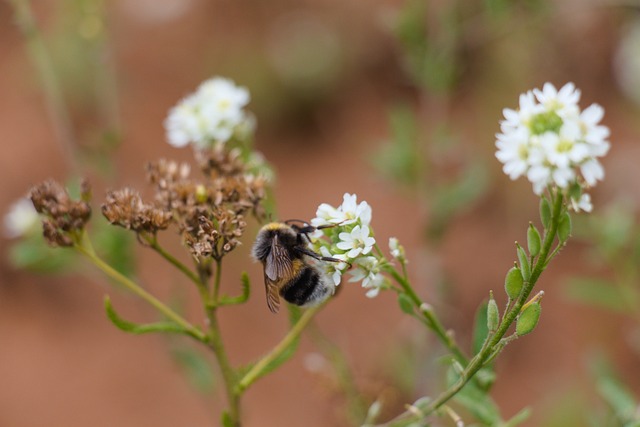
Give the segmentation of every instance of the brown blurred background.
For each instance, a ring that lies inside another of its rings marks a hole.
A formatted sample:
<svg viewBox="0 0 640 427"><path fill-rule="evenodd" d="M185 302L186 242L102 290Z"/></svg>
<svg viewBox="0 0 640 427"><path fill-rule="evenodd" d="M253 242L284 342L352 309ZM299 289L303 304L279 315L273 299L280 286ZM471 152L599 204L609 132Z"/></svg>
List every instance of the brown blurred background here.
<svg viewBox="0 0 640 427"><path fill-rule="evenodd" d="M620 45L640 16L632 2L521 2L492 16L482 1L428 2L426 18L436 51L450 56L453 72L416 85L405 49L394 31L406 5L403 1L289 1L117 0L104 4L98 1L37 1L33 6L59 74L79 145L88 147L87 163L109 152L96 149L105 129L119 129L123 138L114 152L114 168L94 177L96 207L105 189L127 185L145 189L143 163L163 157L190 160L189 149L175 149L166 144L162 124L169 108L206 78L220 74L248 87L253 97L249 109L258 119L256 146L276 168L275 196L280 218L312 218L319 203L340 204L343 192L354 192L373 206L373 228L384 246L389 236L397 236L407 249L410 273L420 294L438 310L447 326L455 330L460 343L468 350L475 308L493 288L503 306L502 277L515 258L513 240L524 241L527 221L537 221L537 201L526 181L510 182L493 156L494 140L503 107L516 108L518 94L551 80L558 87L571 80L582 90L582 108L596 101L606 108L604 123L612 129L612 150L604 161L608 178L593 191L595 211L622 198L637 206L640 201L638 99L640 73L620 52ZM38 275L16 269L3 257L0 263L0 427L73 426L217 426L222 393L201 394L191 385L168 350L174 344L161 336L131 336L115 329L103 314L102 299L108 292L125 317L141 321L152 319L153 313L143 304L114 289L89 266L69 275ZM492 393L507 418L529 404L534 412L528 426L586 426L584 403L597 405L587 367L589 354L606 351L633 390L640 391L639 361L626 342L633 325L627 317L575 303L567 297L562 284L574 273L608 274L588 257L589 245L575 238L543 276L544 314L535 333L510 345L497 363L498 380ZM381 395L397 411L403 402L440 389L438 345L417 322L402 315L390 292L369 301L359 287L346 284L337 298L318 317L319 328L344 350L358 384L371 400ZM57 144L41 87L9 1L0 3L0 130L3 150L0 159L0 213L36 183L50 176L63 181L71 174L62 149ZM475 161L484 167L481 191L452 216L438 238L425 238L433 218L432 199L423 195L437 181L399 187L375 167L377 154L390 140L389 109L400 101L417 110L425 150L438 173L448 174ZM297 354L287 365L259 382L247 393L244 403L246 426L347 426L342 399L330 374L310 371L305 363L316 348L305 338ZM255 286L249 304L223 312L222 325L233 361L248 363L271 347L286 332L286 315L270 315L263 300L260 267L249 262L250 237L225 265L224 286L232 292L242 270L248 270ZM138 247L139 277L155 294L167 297L180 287L182 278L148 251ZM455 146L440 153L437 134L442 125ZM190 317L200 322L193 295L184 290L191 303ZM401 389L402 375L412 377L414 390ZM14 242L3 238L0 248L4 254ZM448 18L456 21L455 34L448 34ZM446 12L457 2L455 18ZM640 57L636 41L635 66Z"/></svg>

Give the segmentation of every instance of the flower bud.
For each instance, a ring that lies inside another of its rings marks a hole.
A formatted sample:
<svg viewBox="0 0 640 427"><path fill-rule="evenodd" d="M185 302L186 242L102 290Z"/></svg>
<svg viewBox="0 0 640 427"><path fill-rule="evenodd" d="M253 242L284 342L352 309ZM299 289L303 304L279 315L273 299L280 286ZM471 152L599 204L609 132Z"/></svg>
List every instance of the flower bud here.
<svg viewBox="0 0 640 427"><path fill-rule="evenodd" d="M496 331L498 327L499 321L499 310L496 302L493 296L493 292L490 290L490 298L487 307L487 326L490 333L492 333Z"/></svg>
<svg viewBox="0 0 640 427"><path fill-rule="evenodd" d="M522 336L527 334L533 331L537 325L540 317L541 311L541 305L537 300L525 306L525 307L522 311L518 317L516 324L516 332L518 336Z"/></svg>
<svg viewBox="0 0 640 427"><path fill-rule="evenodd" d="M197 202L200 203L205 203L207 199L208 195L207 194L207 190L205 186L201 184L200 184L196 186L195 193L195 197Z"/></svg>
<svg viewBox="0 0 640 427"><path fill-rule="evenodd" d="M528 248L530 256L535 257L539 254L541 247L541 238L539 233L536 227L531 223L530 224L527 233L527 238Z"/></svg>
<svg viewBox="0 0 640 427"><path fill-rule="evenodd" d="M521 270L518 267L514 266L508 272L505 278L505 290L510 300L514 300L518 298L522 289L523 285L523 278Z"/></svg>

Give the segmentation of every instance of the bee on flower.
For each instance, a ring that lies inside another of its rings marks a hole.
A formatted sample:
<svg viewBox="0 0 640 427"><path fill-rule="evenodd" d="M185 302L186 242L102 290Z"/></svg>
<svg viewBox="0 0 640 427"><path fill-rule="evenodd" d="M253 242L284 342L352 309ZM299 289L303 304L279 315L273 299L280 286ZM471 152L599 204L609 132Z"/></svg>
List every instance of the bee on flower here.
<svg viewBox="0 0 640 427"><path fill-rule="evenodd" d="M342 281L342 275L348 270L346 265L351 265L349 282L361 282L363 288L367 289L366 295L371 298L377 296L381 288L386 284L387 280L382 273L382 266L385 261L383 257L373 253L376 244L376 240L370 227L372 215L371 205L364 201L359 202L355 194L344 193L341 206L335 207L327 203L321 203L316 212L316 217L311 220L311 226L318 227L329 225L334 226L318 229L311 236L311 248L325 257L329 257L341 260L341 263L326 263L325 272L333 281L336 286Z"/></svg>

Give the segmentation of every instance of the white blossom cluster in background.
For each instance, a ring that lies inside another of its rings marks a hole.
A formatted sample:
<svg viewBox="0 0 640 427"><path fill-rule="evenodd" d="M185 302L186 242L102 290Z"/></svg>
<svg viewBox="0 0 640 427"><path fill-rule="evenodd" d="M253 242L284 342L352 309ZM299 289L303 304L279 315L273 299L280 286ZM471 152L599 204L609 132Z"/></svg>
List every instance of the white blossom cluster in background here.
<svg viewBox="0 0 640 427"><path fill-rule="evenodd" d="M343 274L347 268L347 263L352 264L351 275L349 282L361 282L363 287L367 289L367 297L374 297L379 293L380 287L384 285L386 280L381 273L381 261L372 252L376 241L372 234L370 227L372 216L372 210L369 204L364 201L358 203L356 194L345 193L343 197L343 203L337 208L325 203L318 207L315 218L311 220L311 225L316 227L324 225L336 225L336 226L315 231L311 236L313 241L312 248L323 256L336 258L345 261L340 263L330 262L325 263L326 272L332 279L335 285L339 285Z"/></svg>
<svg viewBox="0 0 640 427"><path fill-rule="evenodd" d="M503 171L513 180L525 175L533 185L534 192L539 195L549 186L556 186L562 189L568 189L577 184L581 191L571 192L573 209L590 211L592 207L589 195L582 191L594 185L604 177L604 170L598 159L609 151L609 128L599 124L604 114L603 108L595 103L582 111L578 105L581 93L572 83L568 83L558 90L550 83L545 83L542 90L536 89L520 95L518 110L503 109L505 119L500 123L502 132L496 135L497 159L504 164Z"/></svg>
<svg viewBox="0 0 640 427"><path fill-rule="evenodd" d="M39 223L39 216L30 199L26 197L22 197L11 205L8 212L4 215L4 233L6 237L13 238L24 236L31 230L37 227Z"/></svg>
<svg viewBox="0 0 640 427"><path fill-rule="evenodd" d="M168 141L172 145L176 147L182 147L192 143L201 148L207 147L216 142L223 143L229 140L237 133L241 131L251 130L253 126L253 117L248 115L244 110L250 99L250 95L247 89L236 85L232 80L220 77L215 77L201 83L197 90L183 99L169 111L169 114L164 123Z"/></svg>

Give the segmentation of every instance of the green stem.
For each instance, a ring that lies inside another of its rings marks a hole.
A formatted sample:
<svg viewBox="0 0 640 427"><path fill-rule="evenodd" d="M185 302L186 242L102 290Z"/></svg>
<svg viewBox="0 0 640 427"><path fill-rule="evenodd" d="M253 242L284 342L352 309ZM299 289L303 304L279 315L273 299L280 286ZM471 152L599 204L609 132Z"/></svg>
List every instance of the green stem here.
<svg viewBox="0 0 640 427"><path fill-rule="evenodd" d="M209 340L208 345L214 353L222 374L229 407L228 415L230 420L234 426L240 426L240 396L234 393L237 381L237 374L230 362L222 340L221 331L217 316L217 306L213 295L208 295L205 291L203 303L209 326ZM208 279L209 275L206 271L209 267L207 266L200 269L200 283L199 288L206 289ZM221 277L221 260L216 260L216 269L213 288L219 288Z"/></svg>
<svg viewBox="0 0 640 427"><path fill-rule="evenodd" d="M80 244L75 244L75 248L81 253L86 256L101 270L107 275L144 300L165 316L188 331L190 335L202 342L206 342L208 337L199 329L195 327L182 317L136 283L116 270L96 255L90 245Z"/></svg>
<svg viewBox="0 0 640 427"><path fill-rule="evenodd" d="M216 269L215 274L214 283L211 290L211 302L215 305L219 304L218 303L219 297L219 293L221 278L221 262L220 260L216 260Z"/></svg>
<svg viewBox="0 0 640 427"><path fill-rule="evenodd" d="M272 362L278 358L283 353L295 342L316 314L320 311L324 304L306 310L295 325L291 329L278 345L272 349L269 353L262 358L241 378L236 387L235 394L240 395L252 384L259 378Z"/></svg>
<svg viewBox="0 0 640 427"><path fill-rule="evenodd" d="M57 141L71 169L77 175L81 174L76 155L76 146L73 128L66 104L63 97L61 88L50 57L32 12L30 2L26 0L10 0L9 3L13 6L16 22L25 37L28 53L40 78L45 96L47 109L52 121Z"/></svg>
<svg viewBox="0 0 640 427"><path fill-rule="evenodd" d="M563 196L559 190L555 195L554 204L549 229L545 233L542 249L528 281L525 282L522 292L502 321L494 335L489 337L478 354L471 360L458 379L452 386L440 394L436 399L429 402L425 407L420 409L421 416L427 416L443 405L459 392L472 377L491 359L495 358L495 352L502 343L502 339L519 314L522 307L527 300L540 276L546 267L552 246L556 236L560 215L562 210ZM415 420L415 415L407 411L385 425L394 426L403 426Z"/></svg>
<svg viewBox="0 0 640 427"><path fill-rule="evenodd" d="M155 251L167 261L188 277L194 283L199 286L201 285L200 277L194 272L168 252L159 244L155 235L151 237L146 235L140 235L141 238Z"/></svg>

